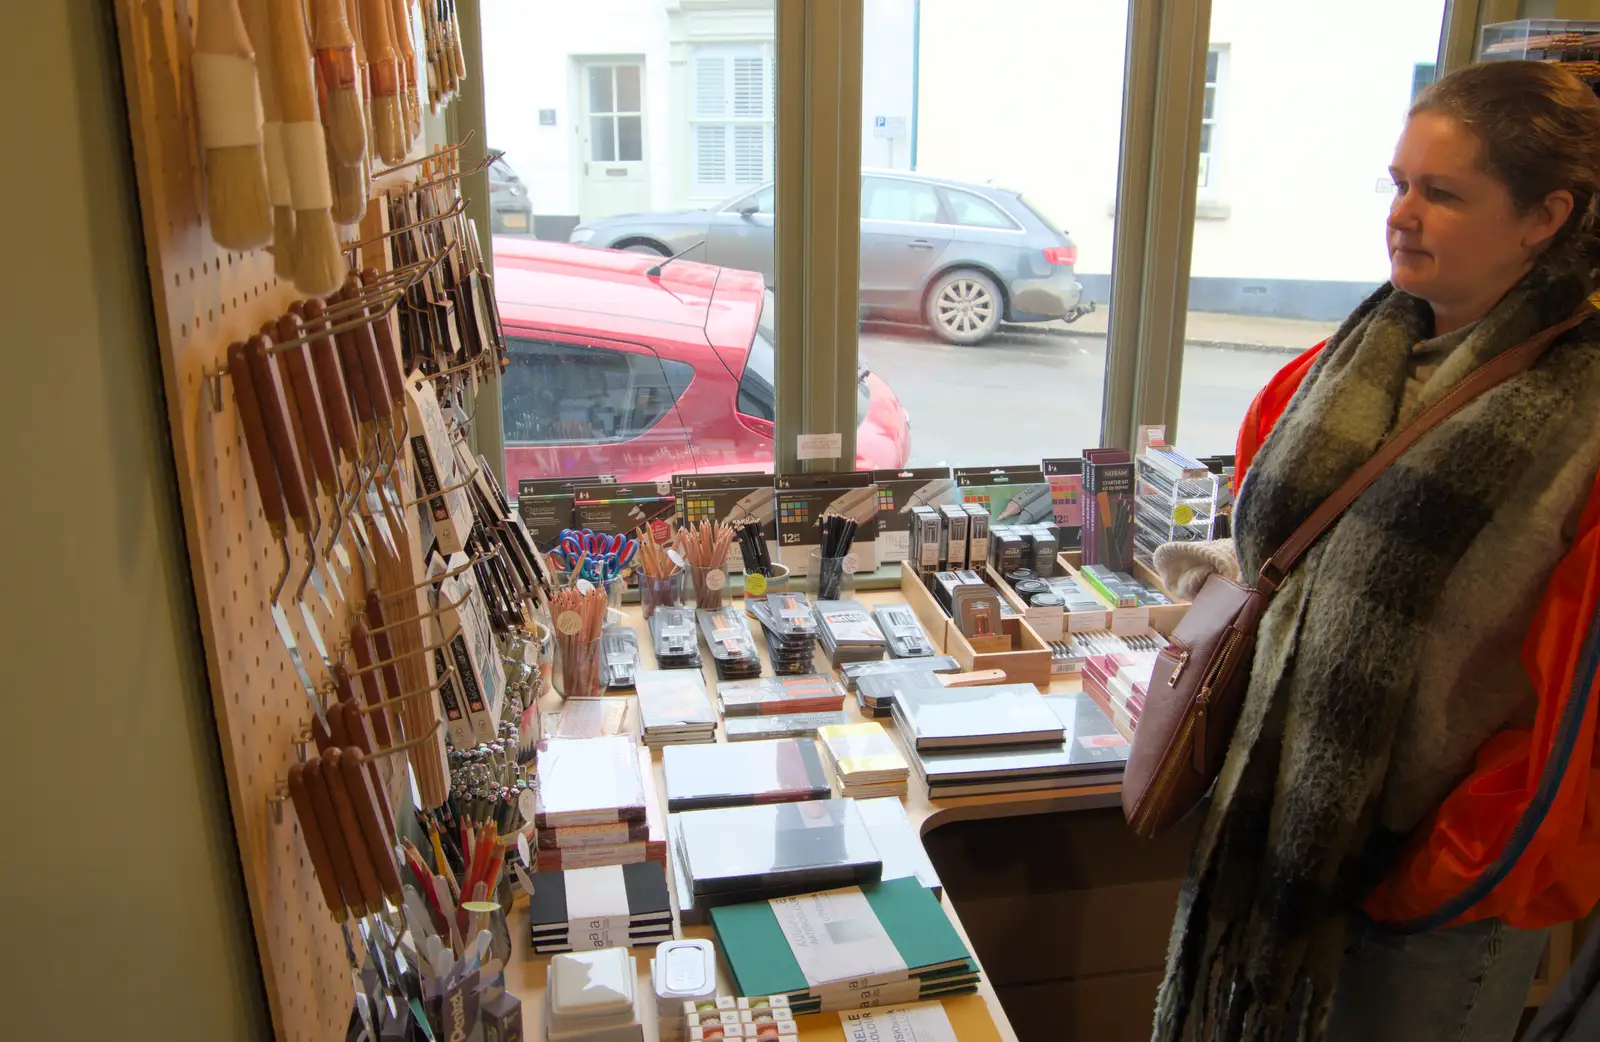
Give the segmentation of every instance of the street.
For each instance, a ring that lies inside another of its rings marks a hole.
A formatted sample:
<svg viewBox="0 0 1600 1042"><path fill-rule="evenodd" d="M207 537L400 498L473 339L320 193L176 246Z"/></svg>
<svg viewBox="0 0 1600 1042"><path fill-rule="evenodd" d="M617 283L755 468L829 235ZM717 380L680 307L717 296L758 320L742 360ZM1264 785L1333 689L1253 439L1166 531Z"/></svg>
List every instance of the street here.
<svg viewBox="0 0 1600 1042"><path fill-rule="evenodd" d="M868 322L861 331L860 362L883 378L895 391L910 414L912 434L912 465L977 466L1025 463L1052 456L1076 456L1099 443L1106 342L1103 336L1071 335L1057 327L1046 332L1010 327L978 347L952 347L915 327ZM1177 445L1192 455L1232 453L1241 417L1253 396L1296 352L1289 348L1229 348L1190 343L1186 347Z"/></svg>

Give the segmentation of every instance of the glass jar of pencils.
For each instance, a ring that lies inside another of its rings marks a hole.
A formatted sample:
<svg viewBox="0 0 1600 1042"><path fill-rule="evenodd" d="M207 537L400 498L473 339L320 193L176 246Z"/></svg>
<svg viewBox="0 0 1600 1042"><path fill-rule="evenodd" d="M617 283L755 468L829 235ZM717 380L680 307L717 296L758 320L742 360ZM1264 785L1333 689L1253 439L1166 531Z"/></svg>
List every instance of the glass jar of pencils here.
<svg viewBox="0 0 1600 1042"><path fill-rule="evenodd" d="M820 600L853 600L856 593L855 577L857 559L853 553L835 556L827 555L821 548L809 551L805 579L805 590L808 600L814 604Z"/></svg>
<svg viewBox="0 0 1600 1042"><path fill-rule="evenodd" d="M706 610L716 610L721 608L727 595L728 577L725 560L709 565L691 564L689 568L696 608Z"/></svg>
<svg viewBox="0 0 1600 1042"><path fill-rule="evenodd" d="M637 573L643 618L649 619L658 607L674 607L683 605L685 569L670 565L664 574L652 575L642 568Z"/></svg>
<svg viewBox="0 0 1600 1042"><path fill-rule="evenodd" d="M551 612L555 649L553 677L556 692L564 698L597 696L601 694L601 633L605 625L613 587L620 587L623 580L617 579L595 582L584 578L556 589L551 596Z"/></svg>

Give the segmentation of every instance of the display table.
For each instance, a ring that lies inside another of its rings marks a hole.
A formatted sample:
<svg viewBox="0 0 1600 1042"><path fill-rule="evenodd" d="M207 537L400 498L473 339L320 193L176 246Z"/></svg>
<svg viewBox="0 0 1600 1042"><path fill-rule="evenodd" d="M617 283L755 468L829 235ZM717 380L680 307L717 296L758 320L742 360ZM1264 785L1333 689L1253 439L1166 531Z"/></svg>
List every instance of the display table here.
<svg viewBox="0 0 1600 1042"><path fill-rule="evenodd" d="M909 818L922 834L947 823L965 820L999 818L1114 806L1119 802L1119 785L1098 785L1010 794L930 801L914 772L904 804ZM514 953L506 970L507 989L521 998L526 1037L535 1041L543 1038L544 987L548 958L530 953L526 902L521 902L512 912L509 925ZM987 973L979 988L1004 1039L1015 1042L1016 1036L1000 1004ZM640 636L641 668L654 668L648 631L637 605L623 609L629 623ZM648 969L654 947L635 948L640 970L639 988L647 995L653 994ZM941 904L976 960L978 956L946 891ZM857 598L869 607L904 600L898 591L862 593ZM706 926L680 928L679 937L712 939L712 927ZM1053 682L1049 691L1066 693L1079 690L1076 677ZM715 671L709 654L705 654L704 673L709 691L715 692ZM646 1030L646 1042L655 1042L657 1029L652 999ZM719 980L724 994L735 994L719 956ZM852 720L863 719L853 696L846 698L845 711ZM665 794L659 750L654 757L659 793ZM541 701L541 709L557 709L560 698L551 694ZM830 673L827 661L819 648L816 661L817 672ZM766 644L758 636L756 642L766 663ZM892 720L880 720L892 731Z"/></svg>

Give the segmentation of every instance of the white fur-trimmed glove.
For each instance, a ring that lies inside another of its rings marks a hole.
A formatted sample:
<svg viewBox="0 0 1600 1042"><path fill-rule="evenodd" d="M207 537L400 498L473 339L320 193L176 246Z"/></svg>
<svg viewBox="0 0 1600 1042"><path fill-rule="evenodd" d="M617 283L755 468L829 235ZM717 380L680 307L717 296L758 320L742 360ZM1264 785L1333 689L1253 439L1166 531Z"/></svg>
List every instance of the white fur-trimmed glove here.
<svg viewBox="0 0 1600 1042"><path fill-rule="evenodd" d="M1164 543L1154 553L1154 566L1163 584L1171 595L1183 601L1192 601L1211 574L1219 573L1237 582L1240 574L1234 542L1231 538L1208 541L1188 541Z"/></svg>

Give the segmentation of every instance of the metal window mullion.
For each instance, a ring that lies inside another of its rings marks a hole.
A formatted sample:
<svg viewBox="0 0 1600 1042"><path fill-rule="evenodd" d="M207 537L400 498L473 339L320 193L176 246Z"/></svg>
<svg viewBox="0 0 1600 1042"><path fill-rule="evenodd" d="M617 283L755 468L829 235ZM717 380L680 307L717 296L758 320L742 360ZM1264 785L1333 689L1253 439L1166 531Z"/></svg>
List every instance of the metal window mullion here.
<svg viewBox="0 0 1600 1042"><path fill-rule="evenodd" d="M775 263L778 300L777 413L774 453L777 472L853 470L855 463L859 290L859 192L863 0L777 0L777 81ZM797 440L801 434L840 434L841 450L837 459L798 461Z"/></svg>

